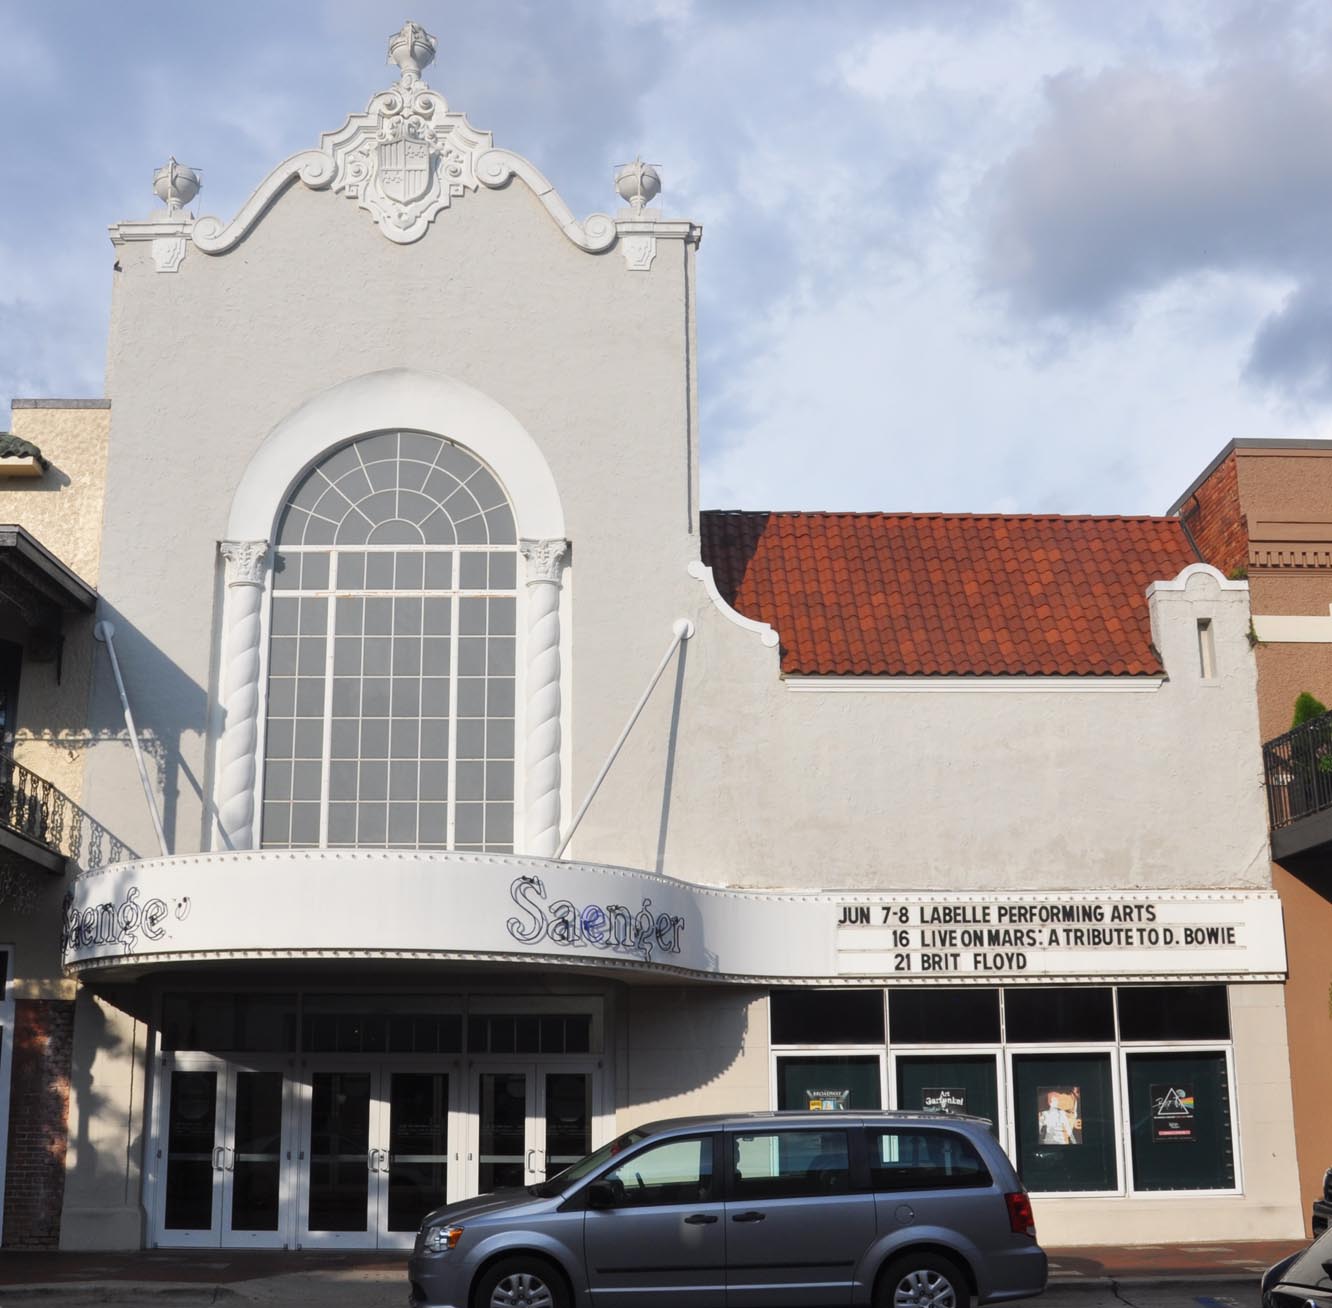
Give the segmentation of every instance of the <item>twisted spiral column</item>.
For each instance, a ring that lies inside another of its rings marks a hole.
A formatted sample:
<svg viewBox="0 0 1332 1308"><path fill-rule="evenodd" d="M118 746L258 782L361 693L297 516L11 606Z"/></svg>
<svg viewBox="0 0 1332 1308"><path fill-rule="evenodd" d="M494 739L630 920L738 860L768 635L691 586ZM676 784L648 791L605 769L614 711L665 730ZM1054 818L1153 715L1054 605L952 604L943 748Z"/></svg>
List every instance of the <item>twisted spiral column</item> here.
<svg viewBox="0 0 1332 1308"><path fill-rule="evenodd" d="M225 723L220 748L218 798L219 823L230 848L252 848L255 809L254 792L257 765L261 624L261 609L268 542L261 541L223 541L219 547L226 564L225 633L222 676Z"/></svg>
<svg viewBox="0 0 1332 1308"><path fill-rule="evenodd" d="M553 857L559 847L561 806L561 671L559 610L562 567L568 544L563 540L521 540L520 550L526 562L527 603L525 684L526 690L524 816L524 853L540 857Z"/></svg>

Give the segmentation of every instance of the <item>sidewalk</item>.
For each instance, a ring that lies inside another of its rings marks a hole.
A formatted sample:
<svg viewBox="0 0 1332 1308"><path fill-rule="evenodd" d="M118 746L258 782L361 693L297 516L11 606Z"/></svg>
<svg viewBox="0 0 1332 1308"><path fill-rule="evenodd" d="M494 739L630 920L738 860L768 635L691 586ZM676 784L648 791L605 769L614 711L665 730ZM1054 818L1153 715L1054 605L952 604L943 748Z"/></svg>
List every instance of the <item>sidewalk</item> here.
<svg viewBox="0 0 1332 1308"><path fill-rule="evenodd" d="M0 1256L0 1306L77 1295L92 1303L174 1301L195 1303L318 1304L403 1304L406 1298L405 1251L377 1252L185 1250L157 1250L120 1253L70 1253L9 1251ZM1253 1281L1270 1264L1303 1246L1303 1241L1263 1241L1197 1244L1050 1248L1051 1287L1066 1289L1132 1285Z"/></svg>

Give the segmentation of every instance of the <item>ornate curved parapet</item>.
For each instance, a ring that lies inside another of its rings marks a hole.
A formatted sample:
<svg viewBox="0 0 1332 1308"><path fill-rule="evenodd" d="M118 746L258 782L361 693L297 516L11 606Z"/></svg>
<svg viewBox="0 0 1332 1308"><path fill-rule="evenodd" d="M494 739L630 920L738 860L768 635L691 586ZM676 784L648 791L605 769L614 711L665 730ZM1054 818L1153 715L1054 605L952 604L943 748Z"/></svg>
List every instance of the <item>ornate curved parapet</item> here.
<svg viewBox="0 0 1332 1308"><path fill-rule="evenodd" d="M478 159L476 167L478 179L488 187L494 189L502 187L515 177L524 182L533 192L570 241L587 252L598 253L611 247L617 238L617 224L608 214L596 213L580 224L548 179L529 161L510 151L492 148Z"/></svg>
<svg viewBox="0 0 1332 1308"><path fill-rule="evenodd" d="M271 172L254 192L230 223L224 225L220 219L210 215L193 221L191 236L194 244L207 254L223 254L238 245L273 203L294 181L299 180L312 189L325 189L332 183L334 175L334 159L320 150L307 150L291 156Z"/></svg>
<svg viewBox="0 0 1332 1308"><path fill-rule="evenodd" d="M526 182L572 243L589 252L601 252L616 243L616 221L596 213L580 225L544 176L528 161L507 151L493 150L492 134L474 128L463 113L451 111L444 97L421 80L420 71L432 61L438 42L417 24L408 23L389 40L390 59L402 70L397 84L373 96L364 113L351 115L339 130L323 134L318 148L292 156L271 172L229 224L208 216L192 223L192 241L204 253L218 255L233 249L247 236L275 200L296 180L315 190L329 189L354 201L370 215L386 239L406 245L421 239L433 221L456 200L480 186L501 187L514 177Z"/></svg>

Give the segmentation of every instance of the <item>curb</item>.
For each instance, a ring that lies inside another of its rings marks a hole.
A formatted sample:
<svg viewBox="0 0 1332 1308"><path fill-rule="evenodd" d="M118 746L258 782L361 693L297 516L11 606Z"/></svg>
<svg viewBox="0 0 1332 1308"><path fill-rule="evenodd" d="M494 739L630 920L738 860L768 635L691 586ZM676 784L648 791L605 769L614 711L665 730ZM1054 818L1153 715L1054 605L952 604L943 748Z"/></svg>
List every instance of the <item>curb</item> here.
<svg viewBox="0 0 1332 1308"><path fill-rule="evenodd" d="M147 1299L169 1296L192 1303L211 1304L221 1301L240 1300L246 1297L231 1286L201 1282L135 1281L87 1282L68 1281L20 1285L0 1285L0 1308L29 1299L43 1301L57 1295L78 1296L100 1303L137 1303Z"/></svg>
<svg viewBox="0 0 1332 1308"><path fill-rule="evenodd" d="M1186 1270L1118 1277L1088 1277L1051 1275L1046 1290L1115 1291L1119 1289L1169 1288L1183 1285L1196 1286L1212 1286L1233 1285L1254 1289L1262 1272L1242 1273L1196 1273Z"/></svg>

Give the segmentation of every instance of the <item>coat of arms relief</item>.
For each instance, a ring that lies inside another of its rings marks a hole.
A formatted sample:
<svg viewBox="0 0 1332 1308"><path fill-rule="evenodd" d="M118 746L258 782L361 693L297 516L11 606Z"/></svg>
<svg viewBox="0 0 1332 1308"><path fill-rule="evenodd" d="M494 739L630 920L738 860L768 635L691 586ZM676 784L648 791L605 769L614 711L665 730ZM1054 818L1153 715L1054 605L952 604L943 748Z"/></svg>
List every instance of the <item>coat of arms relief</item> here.
<svg viewBox="0 0 1332 1308"><path fill-rule="evenodd" d="M386 237L402 245L419 240L432 220L456 198L477 187L476 158L492 148L492 134L475 130L463 114L450 112L444 99L420 80L420 70L434 58L437 40L417 24L408 23L390 42L390 59L402 69L398 85L373 97L364 114L353 115L339 131L324 135L322 149L332 157L334 168L331 189L356 200L374 219Z"/></svg>

